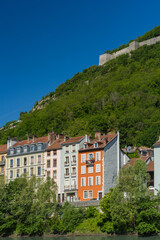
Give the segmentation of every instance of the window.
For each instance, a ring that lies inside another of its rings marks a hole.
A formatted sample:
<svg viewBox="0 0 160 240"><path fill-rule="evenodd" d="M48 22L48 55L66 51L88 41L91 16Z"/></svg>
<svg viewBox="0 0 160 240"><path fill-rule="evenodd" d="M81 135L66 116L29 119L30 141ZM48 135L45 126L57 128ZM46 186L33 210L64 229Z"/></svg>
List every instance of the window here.
<svg viewBox="0 0 160 240"><path fill-rule="evenodd" d="M38 144L37 150L41 150L42 149L42 145L40 144Z"/></svg>
<svg viewBox="0 0 160 240"><path fill-rule="evenodd" d="M66 157L65 164L69 164L69 157Z"/></svg>
<svg viewBox="0 0 160 240"><path fill-rule="evenodd" d="M30 147L30 151L34 151L34 145L31 145Z"/></svg>
<svg viewBox="0 0 160 240"><path fill-rule="evenodd" d="M85 174L86 172L86 166L81 166L81 174Z"/></svg>
<svg viewBox="0 0 160 240"><path fill-rule="evenodd" d="M96 164L96 172L100 172L101 171L100 164Z"/></svg>
<svg viewBox="0 0 160 240"><path fill-rule="evenodd" d="M65 175L68 176L69 176L69 168L66 168L65 171Z"/></svg>
<svg viewBox="0 0 160 240"><path fill-rule="evenodd" d="M88 193L87 195L87 191L83 191L83 198L86 199L87 199Z"/></svg>
<svg viewBox="0 0 160 240"><path fill-rule="evenodd" d="M81 180L81 186L86 186L86 177L82 177Z"/></svg>
<svg viewBox="0 0 160 240"><path fill-rule="evenodd" d="M73 163L76 163L76 156L74 156L76 155L72 156L72 159Z"/></svg>
<svg viewBox="0 0 160 240"><path fill-rule="evenodd" d="M85 142L84 147L84 149L87 149L87 144Z"/></svg>
<svg viewBox="0 0 160 240"><path fill-rule="evenodd" d="M13 159L11 159L10 162L10 167L13 167Z"/></svg>
<svg viewBox="0 0 160 240"><path fill-rule="evenodd" d="M87 160L91 160L94 159L94 154L93 153L89 153L88 155L87 153Z"/></svg>
<svg viewBox="0 0 160 240"><path fill-rule="evenodd" d="M76 175L76 168L74 166L72 169L72 175Z"/></svg>
<svg viewBox="0 0 160 240"><path fill-rule="evenodd" d="M98 145L97 143L94 143L94 144L95 149Z"/></svg>
<svg viewBox="0 0 160 240"><path fill-rule="evenodd" d="M20 166L20 158L17 158L17 166Z"/></svg>
<svg viewBox="0 0 160 240"><path fill-rule="evenodd" d="M16 151L18 153L20 153L20 148L17 148Z"/></svg>
<svg viewBox="0 0 160 240"><path fill-rule="evenodd" d="M1 158L1 161L4 161L5 159L3 155Z"/></svg>
<svg viewBox="0 0 160 240"><path fill-rule="evenodd" d="M81 154L81 163L85 163L86 159L86 154Z"/></svg>
<svg viewBox="0 0 160 240"><path fill-rule="evenodd" d="M4 174L4 166L2 166L1 169L1 174Z"/></svg>
<svg viewBox="0 0 160 240"><path fill-rule="evenodd" d="M28 158L24 157L24 166L28 165L27 164L27 159Z"/></svg>
<svg viewBox="0 0 160 240"><path fill-rule="evenodd" d="M88 166L88 173L93 173L93 166Z"/></svg>
<svg viewBox="0 0 160 240"><path fill-rule="evenodd" d="M23 149L24 152L27 152L27 146L24 146Z"/></svg>
<svg viewBox="0 0 160 240"><path fill-rule="evenodd" d="M57 171L53 171L53 179L57 179Z"/></svg>
<svg viewBox="0 0 160 240"><path fill-rule="evenodd" d="M13 178L13 170L11 170L10 173L10 178Z"/></svg>
<svg viewBox="0 0 160 240"><path fill-rule="evenodd" d="M34 156L31 156L31 165L35 164L34 163Z"/></svg>
<svg viewBox="0 0 160 240"><path fill-rule="evenodd" d="M20 175L20 171L21 170L17 169L16 175L17 179Z"/></svg>
<svg viewBox="0 0 160 240"><path fill-rule="evenodd" d="M47 156L50 156L50 152L47 152Z"/></svg>
<svg viewBox="0 0 160 240"><path fill-rule="evenodd" d="M69 153L69 146L70 145L66 146L65 150L67 150L64 152Z"/></svg>
<svg viewBox="0 0 160 240"><path fill-rule="evenodd" d="M75 152L75 145L76 147L75 143L73 146L72 144L72 152Z"/></svg>
<svg viewBox="0 0 160 240"><path fill-rule="evenodd" d="M89 198L93 198L93 191L91 189L89 192Z"/></svg>
<svg viewBox="0 0 160 240"><path fill-rule="evenodd" d="M30 170L30 174L32 177L34 173L34 169L32 167Z"/></svg>
<svg viewBox="0 0 160 240"><path fill-rule="evenodd" d="M23 170L24 175L25 174L27 173L27 169L25 167Z"/></svg>
<svg viewBox="0 0 160 240"><path fill-rule="evenodd" d="M11 149L10 152L10 154L14 154L14 149Z"/></svg>
<svg viewBox="0 0 160 240"><path fill-rule="evenodd" d="M57 159L53 159L53 167L57 167Z"/></svg>
<svg viewBox="0 0 160 240"><path fill-rule="evenodd" d="M41 155L38 155L38 164L41 164Z"/></svg>
<svg viewBox="0 0 160 240"><path fill-rule="evenodd" d="M101 157L101 153L100 152L96 152L96 161L100 161Z"/></svg>
<svg viewBox="0 0 160 240"><path fill-rule="evenodd" d="M50 177L50 171L47 171L47 177Z"/></svg>
<svg viewBox="0 0 160 240"><path fill-rule="evenodd" d="M38 176L41 175L41 167L38 167L38 173L37 171Z"/></svg>
<svg viewBox="0 0 160 240"><path fill-rule="evenodd" d="M101 183L101 176L96 176L96 185L100 185Z"/></svg>
<svg viewBox="0 0 160 240"><path fill-rule="evenodd" d="M50 168L50 160L47 160L47 168Z"/></svg>
<svg viewBox="0 0 160 240"><path fill-rule="evenodd" d="M57 155L57 150L55 150L54 152L53 150L53 155Z"/></svg>
<svg viewBox="0 0 160 240"><path fill-rule="evenodd" d="M93 184L93 177L88 177L88 186L92 186Z"/></svg>

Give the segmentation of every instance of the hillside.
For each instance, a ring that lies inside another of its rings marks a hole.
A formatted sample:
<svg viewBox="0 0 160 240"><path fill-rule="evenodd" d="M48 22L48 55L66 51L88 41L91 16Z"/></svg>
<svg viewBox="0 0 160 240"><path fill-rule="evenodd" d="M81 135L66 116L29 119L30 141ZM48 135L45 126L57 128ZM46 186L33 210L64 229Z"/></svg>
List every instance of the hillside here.
<svg viewBox="0 0 160 240"><path fill-rule="evenodd" d="M20 120L13 129L5 126L0 131L0 143L6 143L8 136L22 138L26 138L27 134L32 134L36 133L39 136L45 135L49 131L61 132L70 136L80 135L97 131L105 132L119 129L121 138L121 146L131 144L151 146L155 141L160 133L160 123L159 119L160 113L160 42L154 45L141 47L133 52L130 56L126 54L108 62L102 66L93 66L85 70L81 73L77 73L74 77L62 84L53 92L44 97L40 102L35 104L32 111L20 114Z"/></svg>

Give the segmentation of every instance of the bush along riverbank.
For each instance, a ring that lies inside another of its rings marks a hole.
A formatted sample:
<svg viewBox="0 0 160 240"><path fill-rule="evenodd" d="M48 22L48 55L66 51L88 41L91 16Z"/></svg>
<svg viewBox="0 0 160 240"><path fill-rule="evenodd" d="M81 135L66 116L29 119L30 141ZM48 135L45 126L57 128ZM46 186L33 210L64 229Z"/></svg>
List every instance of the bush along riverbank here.
<svg viewBox="0 0 160 240"><path fill-rule="evenodd" d="M159 214L160 197L159 192L155 197L147 190L147 181L149 181L149 177L146 171L146 164L141 160L137 160L134 166L127 166L121 169L113 190L112 188L109 193L105 195L100 204L99 208L94 207L84 208L76 208L67 202L62 206L56 202L56 195L57 187L53 180L48 178L45 182L35 177L29 179L24 176L14 180L0 189L0 236L21 235L19 236L27 235L29 236L49 234L58 234L62 235L70 233L79 234L99 234L103 233L112 234L130 234L137 233L143 236L158 234L160 231L160 212Z"/></svg>

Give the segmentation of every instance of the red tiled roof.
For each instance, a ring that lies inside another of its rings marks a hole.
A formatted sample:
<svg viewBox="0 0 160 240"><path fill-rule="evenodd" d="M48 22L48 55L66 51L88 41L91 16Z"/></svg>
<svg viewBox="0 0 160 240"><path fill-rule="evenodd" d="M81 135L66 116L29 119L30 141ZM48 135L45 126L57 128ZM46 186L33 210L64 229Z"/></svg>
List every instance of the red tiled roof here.
<svg viewBox="0 0 160 240"><path fill-rule="evenodd" d="M19 141L13 145L13 147L22 146L27 145L25 144L29 145L33 143L35 143L35 144L39 142L44 142L42 143L48 142L48 136L43 136L45 137L40 137L36 139L35 140L34 142L32 138L28 143L28 140Z"/></svg>
<svg viewBox="0 0 160 240"><path fill-rule="evenodd" d="M140 159L144 161L144 162L149 158L147 157L142 157L144 156L137 158L133 158L128 161L128 162L124 167L128 165L129 165L133 166L138 159Z"/></svg>
<svg viewBox="0 0 160 240"><path fill-rule="evenodd" d="M7 144L3 145L0 145L0 153L6 153L7 151Z"/></svg>
<svg viewBox="0 0 160 240"><path fill-rule="evenodd" d="M154 149L150 148L144 146L142 146L137 149L142 150L151 150L154 151L152 150Z"/></svg>
<svg viewBox="0 0 160 240"><path fill-rule="evenodd" d="M116 136L118 135L116 134L109 134L111 135L107 134L109 135L103 135L101 136L101 140L98 140L94 139L94 140L90 142L88 147L84 149L85 148L81 148L79 151L91 150L91 149L103 148ZM95 142L99 143L97 147L95 148L94 147L94 143L97 143ZM106 143L106 139L107 137L107 141Z"/></svg>
<svg viewBox="0 0 160 240"><path fill-rule="evenodd" d="M160 140L158 140L153 146L155 147L156 146L160 146Z"/></svg>
<svg viewBox="0 0 160 240"><path fill-rule="evenodd" d="M154 161L150 161L148 165L147 166L147 171L149 172L153 172L154 170Z"/></svg>
<svg viewBox="0 0 160 240"><path fill-rule="evenodd" d="M74 137L70 138L67 140L62 142L62 144L67 144L76 142L80 142L85 136L80 136L78 137Z"/></svg>
<svg viewBox="0 0 160 240"><path fill-rule="evenodd" d="M60 149L61 149L61 143L65 140L63 139L56 139L47 149L47 150Z"/></svg>

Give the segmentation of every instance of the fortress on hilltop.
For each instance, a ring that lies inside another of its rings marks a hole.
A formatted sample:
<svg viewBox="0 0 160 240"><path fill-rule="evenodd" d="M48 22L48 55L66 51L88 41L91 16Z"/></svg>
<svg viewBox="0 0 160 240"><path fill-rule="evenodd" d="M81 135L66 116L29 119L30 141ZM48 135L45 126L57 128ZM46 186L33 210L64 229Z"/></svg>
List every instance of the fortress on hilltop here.
<svg viewBox="0 0 160 240"><path fill-rule="evenodd" d="M159 36L146 40L142 42L140 42L134 41L129 44L129 46L116 52L112 54L104 53L106 54L100 55L99 60L99 65L102 65L110 60L114 59L119 56L123 54L126 54L131 52L144 45L151 45L156 43L160 41L160 36Z"/></svg>

